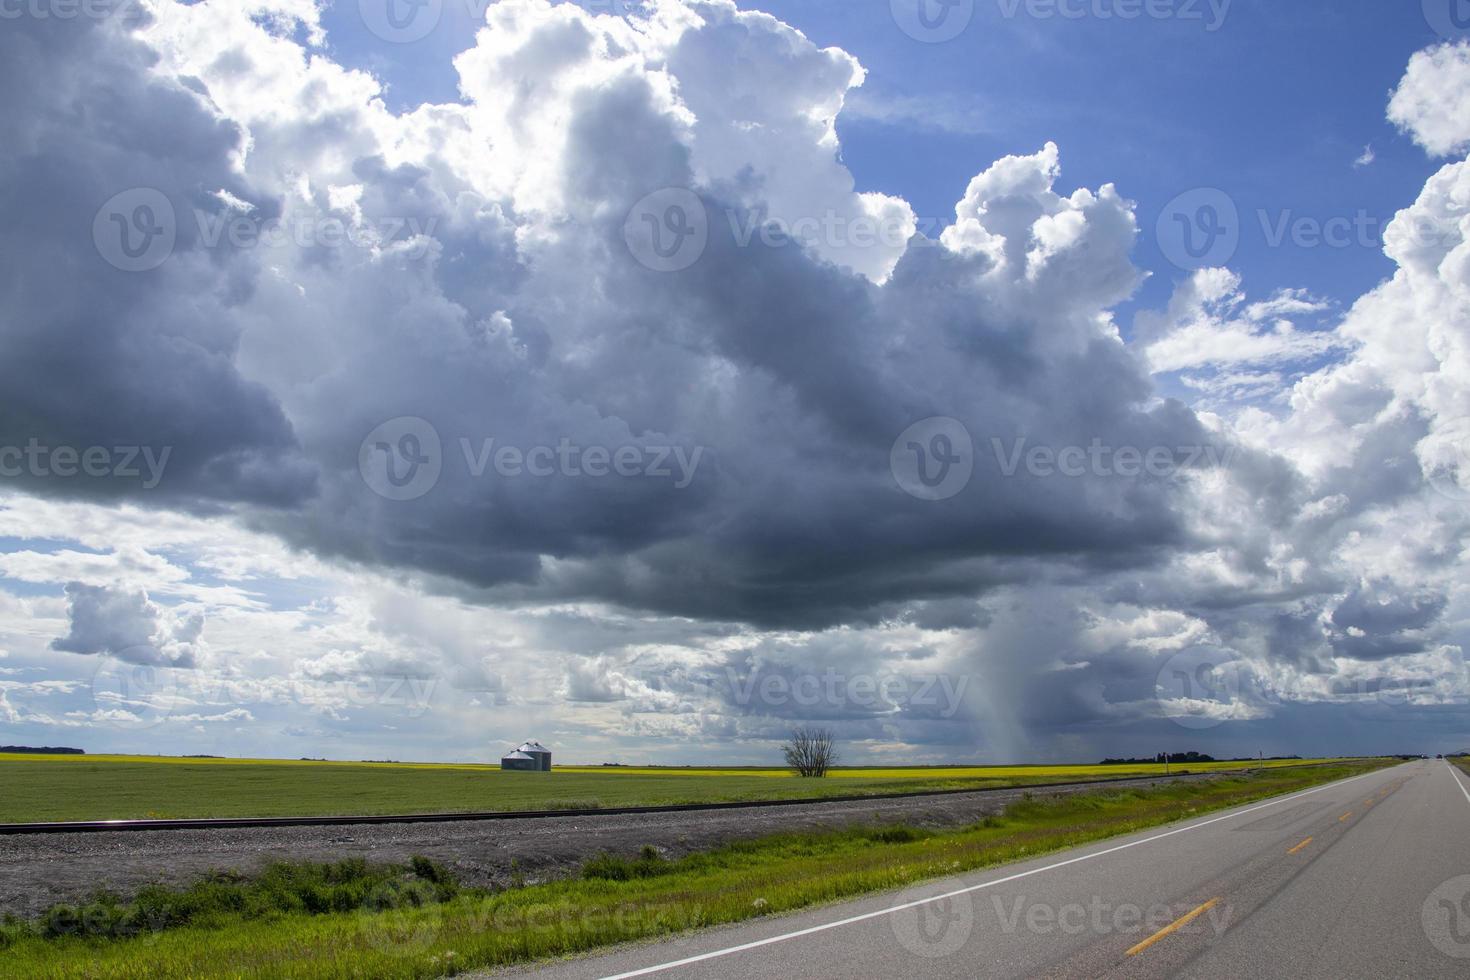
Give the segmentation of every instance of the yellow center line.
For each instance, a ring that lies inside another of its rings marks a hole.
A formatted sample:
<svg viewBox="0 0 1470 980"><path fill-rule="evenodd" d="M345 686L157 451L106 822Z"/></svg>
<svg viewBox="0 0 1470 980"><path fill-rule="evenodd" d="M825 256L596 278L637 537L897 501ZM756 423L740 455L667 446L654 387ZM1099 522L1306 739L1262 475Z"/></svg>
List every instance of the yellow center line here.
<svg viewBox="0 0 1470 980"><path fill-rule="evenodd" d="M1353 815L1351 810L1341 816L1339 819L1339 822L1343 822L1349 819Z"/></svg>
<svg viewBox="0 0 1470 980"><path fill-rule="evenodd" d="M1289 855L1297 853L1309 845L1313 841L1314 837L1309 837L1304 840L1287 851Z"/></svg>
<svg viewBox="0 0 1470 980"><path fill-rule="evenodd" d="M1221 900L1217 897L1212 899L1198 907L1126 951L1127 956L1135 956L1147 949L1165 937L1179 930L1216 905Z"/></svg>

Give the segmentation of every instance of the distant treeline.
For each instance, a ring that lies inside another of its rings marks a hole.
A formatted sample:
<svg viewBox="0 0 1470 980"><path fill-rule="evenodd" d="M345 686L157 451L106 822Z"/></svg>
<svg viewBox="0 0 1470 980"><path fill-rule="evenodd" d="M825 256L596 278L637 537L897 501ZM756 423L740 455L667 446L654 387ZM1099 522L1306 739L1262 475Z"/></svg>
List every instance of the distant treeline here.
<svg viewBox="0 0 1470 980"><path fill-rule="evenodd" d="M85 750L79 748L65 747L58 747L8 746L0 745L0 753L48 754L61 755L85 755Z"/></svg>
<svg viewBox="0 0 1470 980"><path fill-rule="evenodd" d="M1164 752L1150 758L1118 759L1104 759L1101 765L1127 765L1172 763L1203 763L1216 761L1212 756L1191 751L1189 752L1169 754L1166 760Z"/></svg>
<svg viewBox="0 0 1470 980"><path fill-rule="evenodd" d="M1170 764L1185 763L1204 763L1220 761L1233 762L1274 761L1288 761L1301 759L1300 755L1266 757L1262 759L1252 758L1240 758L1225 760L1217 760L1206 754L1191 751L1189 752L1169 754L1166 760L1164 752L1150 758L1120 759L1104 759L1100 765L1126 765L1161 764L1166 762Z"/></svg>
<svg viewBox="0 0 1470 980"><path fill-rule="evenodd" d="M1200 752L1172 752L1167 760L1162 752L1151 758L1104 758L1102 765L1150 765L1160 763L1213 763L1214 759L1213 755L1205 755Z"/></svg>

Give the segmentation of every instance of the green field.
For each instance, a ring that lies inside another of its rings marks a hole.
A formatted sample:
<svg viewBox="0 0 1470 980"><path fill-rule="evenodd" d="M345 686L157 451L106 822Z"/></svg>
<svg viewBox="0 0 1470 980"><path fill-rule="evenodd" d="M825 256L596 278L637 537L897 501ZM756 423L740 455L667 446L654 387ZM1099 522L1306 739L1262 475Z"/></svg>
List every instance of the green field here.
<svg viewBox="0 0 1470 980"><path fill-rule="evenodd" d="M58 907L36 922L0 922L0 961L8 978L255 978L427 980L476 968L509 965L773 914L1026 858L1326 783L1391 764L1392 760L1368 760L1311 768L1281 769L1150 789L1099 787L1098 792L1057 799L1020 801L1005 812L962 829L934 831L900 826L777 835L667 862L649 848L638 858L604 856L588 862L580 878L495 891L457 888L433 862L416 860L411 868L376 868L348 861L337 865L278 865L260 879L211 878L181 890L152 889L130 901L107 895L84 907Z"/></svg>
<svg viewBox="0 0 1470 980"><path fill-rule="evenodd" d="M165 757L0 755L0 823L112 819L355 815L586 808L883 794L932 789L985 788L1163 773L1162 765L908 768L850 768L836 770L825 780L803 780L779 769L669 769L618 767L564 767L550 773L507 773L489 766L169 758ZM1191 764L1190 772L1301 765L1297 762Z"/></svg>

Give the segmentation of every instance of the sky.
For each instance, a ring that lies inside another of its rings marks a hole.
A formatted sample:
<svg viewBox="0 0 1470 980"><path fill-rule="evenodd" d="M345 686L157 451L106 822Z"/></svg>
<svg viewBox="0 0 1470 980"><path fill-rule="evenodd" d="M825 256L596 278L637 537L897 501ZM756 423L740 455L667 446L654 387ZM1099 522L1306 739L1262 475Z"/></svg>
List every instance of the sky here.
<svg viewBox="0 0 1470 980"><path fill-rule="evenodd" d="M826 725L851 763L1063 762L1192 750L1227 756L1444 752L1470 748L1470 575L1470 34L1453 0L1270 3L1247 0L582 0L198 0L0 3L0 214L0 743L72 745L95 751L484 762L530 737L575 762L773 764L794 725Z"/></svg>

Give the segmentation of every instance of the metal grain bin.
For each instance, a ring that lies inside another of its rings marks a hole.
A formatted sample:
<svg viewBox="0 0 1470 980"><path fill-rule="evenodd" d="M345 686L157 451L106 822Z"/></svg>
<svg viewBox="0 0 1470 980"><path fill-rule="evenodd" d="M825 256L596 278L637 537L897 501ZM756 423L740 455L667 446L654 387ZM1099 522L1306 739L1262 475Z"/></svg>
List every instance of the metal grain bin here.
<svg viewBox="0 0 1470 980"><path fill-rule="evenodd" d="M501 768L505 771L540 771L540 763L537 758L519 751L513 751L501 757Z"/></svg>
<svg viewBox="0 0 1470 980"><path fill-rule="evenodd" d="M526 754L536 760L538 771L550 772L552 767L552 758L550 750L537 741L533 740L523 743L517 747L516 752Z"/></svg>
<svg viewBox="0 0 1470 980"><path fill-rule="evenodd" d="M501 758L501 770L520 771L536 771L547 772L551 771L551 751L535 740L525 742Z"/></svg>

